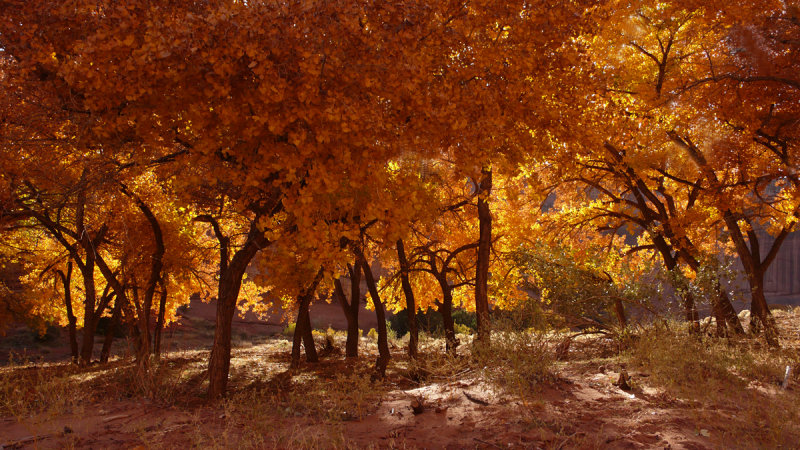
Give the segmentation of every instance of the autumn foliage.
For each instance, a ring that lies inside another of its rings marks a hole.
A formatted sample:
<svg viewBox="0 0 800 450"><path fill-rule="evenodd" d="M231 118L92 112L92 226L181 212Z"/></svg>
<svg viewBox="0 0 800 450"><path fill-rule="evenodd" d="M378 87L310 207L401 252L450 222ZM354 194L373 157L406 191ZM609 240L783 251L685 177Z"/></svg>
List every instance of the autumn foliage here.
<svg viewBox="0 0 800 450"><path fill-rule="evenodd" d="M558 327L625 328L633 307L647 308L655 295L675 304L690 327L697 329L702 305L708 305L720 337L745 333L729 297L739 282L751 303L752 325L774 347L780 336L764 295L764 275L800 216L799 140L800 134L800 10L784 1L756 0L735 5L716 1L559 1L507 2L189 1L147 2L0 0L0 220L3 264L17 269L21 285L0 310L0 326L16 320L67 325L75 361L87 365L94 359L93 334L101 317L136 333L138 366L145 372L160 351L161 331L194 293L217 302L216 329L209 361L209 398L225 394L231 354L232 319L240 307L265 313L277 307L297 314L292 364L298 365L302 342L310 362L316 358L308 305L326 298L340 303L348 322L347 356L357 356L357 307L364 291L379 321L378 377L390 361L384 313L407 310L411 335L408 352L417 356L416 313L433 309L442 315L448 352L458 352L453 310L477 312L477 345L488 344L497 311L534 311L559 314ZM644 285L657 278L669 288L647 291ZM738 258L742 267L724 269L725 258Z"/></svg>

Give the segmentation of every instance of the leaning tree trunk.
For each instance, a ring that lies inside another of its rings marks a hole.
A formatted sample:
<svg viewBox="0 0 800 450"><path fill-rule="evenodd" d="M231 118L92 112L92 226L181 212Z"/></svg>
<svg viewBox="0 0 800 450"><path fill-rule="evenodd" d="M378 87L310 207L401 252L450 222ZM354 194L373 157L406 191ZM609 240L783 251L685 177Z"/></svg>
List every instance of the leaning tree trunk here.
<svg viewBox="0 0 800 450"><path fill-rule="evenodd" d="M219 281L218 288L215 334L209 361L209 377L208 398L213 401L222 396L226 391L230 366L232 322L241 285L243 276L249 263L259 250L267 246L268 242L258 228L256 219L251 224L247 239L242 247L237 250L229 262L228 257L230 239L222 234L218 222L210 216L197 216L194 221L203 221L211 223L220 245Z"/></svg>
<svg viewBox="0 0 800 450"><path fill-rule="evenodd" d="M291 360L291 367L298 367L300 362L300 346L301 340L305 349L307 362L314 363L319 361L314 342L313 337L309 311L310 303L322 278L323 270L320 269L314 279L308 287L302 290L298 298L298 303L299 309L293 339L293 346Z"/></svg>
<svg viewBox="0 0 800 450"><path fill-rule="evenodd" d="M143 202L139 196L131 192L124 186L122 186L122 192L132 198L150 226L153 237L155 247L150 258L150 270L149 277L145 286L139 322L141 337L141 341L137 355L137 360L141 369L147 370L149 366L150 348L151 339L150 330L150 318L153 300L158 283L162 279L163 259L165 252L165 246L163 238L163 233L159 222L150 208Z"/></svg>
<svg viewBox="0 0 800 450"><path fill-rule="evenodd" d="M724 334L727 335L731 332L736 335L740 335L744 334L744 330L740 320L727 294L718 283L719 294L713 306L716 310L715 314L718 314L724 321L727 326Z"/></svg>
<svg viewBox="0 0 800 450"><path fill-rule="evenodd" d="M409 266L405 252L403 241L399 239L396 244L400 269L400 276L406 302L406 308L408 320L409 341L408 350L409 357L415 358L418 353L418 327L416 315L416 304L413 290L409 278Z"/></svg>
<svg viewBox="0 0 800 450"><path fill-rule="evenodd" d="M376 313L377 322L379 356L376 362L375 370L378 376L383 378L390 359L385 314L384 307L379 295L376 282L371 269L363 255L359 254L359 262L363 271Z"/></svg>
<svg viewBox="0 0 800 450"><path fill-rule="evenodd" d="M726 209L723 213L723 218L736 248L741 261L744 267L751 292L751 322L754 317L764 328L764 336L768 346L775 348L779 346L777 325L768 307L764 293L764 272L774 258L778 248L785 237L785 233L773 243L773 247L765 261L761 261L758 239L753 232L748 232L750 247L746 242L742 231L735 216Z"/></svg>
<svg viewBox="0 0 800 450"><path fill-rule="evenodd" d="M490 336L490 324L488 294L488 280L490 259L492 218L489 206L489 199L492 187L492 172L490 168L484 168L478 190L479 242L476 268L475 303L477 322L477 341L488 343Z"/></svg>
<svg viewBox="0 0 800 450"><path fill-rule="evenodd" d="M252 248L246 247L238 251L232 261L230 267L222 273L218 288L215 335L209 362L209 380L208 397L213 400L222 396L226 390L230 367L232 322L244 272L248 263L256 253L257 247Z"/></svg>
<svg viewBox="0 0 800 450"><path fill-rule="evenodd" d="M66 275L63 271L57 271L64 287L64 298L68 322L68 330L72 359L73 363L78 363L79 351L76 326L77 326L77 319L73 312L71 290L71 279L73 267L72 260L67 263Z"/></svg>
<svg viewBox="0 0 800 450"><path fill-rule="evenodd" d="M751 313L765 328L765 339L769 347L779 348L777 325L769 310L764 293L763 279L764 273L776 256L780 247L788 235L791 228L784 227L775 239L764 260L762 261L758 237L749 225L746 237L739 223L741 219L751 226L747 219L723 206L717 206L729 233L729 237L734 244L738 256L745 270L752 295ZM694 161L711 184L712 188L722 191L723 186L700 150L690 141L684 139L674 132L669 132L670 138L685 150Z"/></svg>
<svg viewBox="0 0 800 450"><path fill-rule="evenodd" d="M354 291L351 286L351 291L353 295L351 302L347 301L340 279L334 279L334 295L338 298L339 302L342 307L347 323L346 357L358 357L359 332L358 327L358 312L360 291L356 288ZM354 275L353 270L350 270L351 280ZM359 278L358 282L360 283L360 266L358 269Z"/></svg>

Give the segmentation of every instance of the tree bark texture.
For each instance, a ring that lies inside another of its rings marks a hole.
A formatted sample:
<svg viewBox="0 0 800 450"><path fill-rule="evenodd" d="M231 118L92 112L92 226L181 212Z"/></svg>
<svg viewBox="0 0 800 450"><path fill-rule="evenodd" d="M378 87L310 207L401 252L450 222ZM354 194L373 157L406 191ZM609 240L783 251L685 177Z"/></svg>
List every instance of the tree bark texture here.
<svg viewBox="0 0 800 450"><path fill-rule="evenodd" d="M416 304L413 290L409 278L409 264L406 255L402 238L396 244L400 269L400 274L402 287L406 301L406 308L408 320L409 341L408 350L409 357L415 358L418 353L418 325L416 315Z"/></svg>
<svg viewBox="0 0 800 450"><path fill-rule="evenodd" d="M492 172L490 168L484 168L478 190L479 241L475 285L475 304L477 320L477 341L488 343L490 336L490 324L488 294L488 283L492 229L492 218L489 203L492 187Z"/></svg>
<svg viewBox="0 0 800 450"><path fill-rule="evenodd" d="M64 290L64 297L65 305L68 321L68 332L72 359L73 363L78 363L79 351L77 336L77 319L72 308L71 281L73 266L72 261L68 261L67 266L66 273L59 270L57 273L61 279Z"/></svg>
<svg viewBox="0 0 800 450"><path fill-rule="evenodd" d="M372 271L363 254L359 253L359 262L363 271L376 313L378 337L378 343L379 355L375 367L377 375L381 378L385 376L385 371L388 365L390 358L390 354L388 344L388 340L384 307L379 295L376 282L373 275Z"/></svg>

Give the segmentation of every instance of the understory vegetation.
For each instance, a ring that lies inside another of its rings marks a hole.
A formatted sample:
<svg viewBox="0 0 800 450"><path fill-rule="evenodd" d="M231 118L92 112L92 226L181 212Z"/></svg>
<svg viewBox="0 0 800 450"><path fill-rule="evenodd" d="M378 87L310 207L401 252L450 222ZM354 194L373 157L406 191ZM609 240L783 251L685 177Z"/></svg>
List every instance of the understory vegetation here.
<svg viewBox="0 0 800 450"><path fill-rule="evenodd" d="M352 447L422 447L439 438L443 447L660 447L785 446L799 442L795 409L798 352L797 311L772 303L797 303L800 208L800 11L793 1L645 0L440 0L172 0L168 2L0 0L0 334L0 358L11 355L0 373L0 434L16 436L0 446L124 447L128 446Z"/></svg>

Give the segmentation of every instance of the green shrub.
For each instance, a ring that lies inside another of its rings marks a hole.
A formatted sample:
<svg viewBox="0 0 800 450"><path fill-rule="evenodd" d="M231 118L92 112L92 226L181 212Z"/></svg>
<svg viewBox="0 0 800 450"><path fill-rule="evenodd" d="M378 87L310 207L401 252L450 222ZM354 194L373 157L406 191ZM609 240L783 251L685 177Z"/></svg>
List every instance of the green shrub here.
<svg viewBox="0 0 800 450"><path fill-rule="evenodd" d="M423 312L417 312L416 316L418 324L418 328L420 332L426 332L439 337L444 336L444 330L443 321L440 313L433 309L429 309ZM473 331L477 331L477 318L476 313L460 309L454 309L452 315L457 333L459 324ZM401 338L408 333L408 314L407 310L402 310L394 315L387 321L391 326L395 333L397 338Z"/></svg>
<svg viewBox="0 0 800 450"><path fill-rule="evenodd" d="M282 332L283 335L288 337L292 337L294 334L296 326L296 323L293 322L289 322Z"/></svg>
<svg viewBox="0 0 800 450"><path fill-rule="evenodd" d="M374 329L376 328L370 328L366 336L372 340L377 341L378 337L378 332Z"/></svg>

